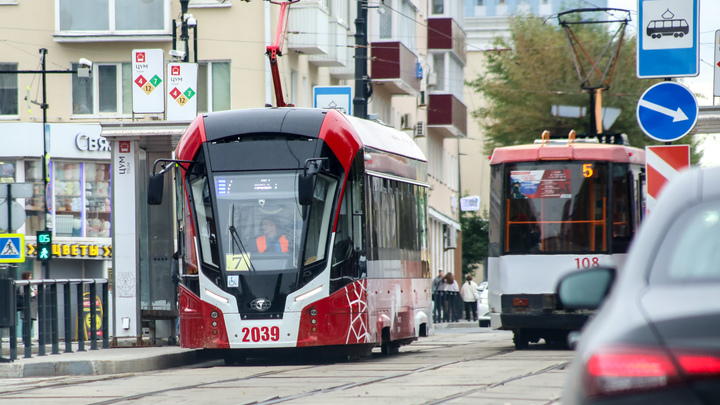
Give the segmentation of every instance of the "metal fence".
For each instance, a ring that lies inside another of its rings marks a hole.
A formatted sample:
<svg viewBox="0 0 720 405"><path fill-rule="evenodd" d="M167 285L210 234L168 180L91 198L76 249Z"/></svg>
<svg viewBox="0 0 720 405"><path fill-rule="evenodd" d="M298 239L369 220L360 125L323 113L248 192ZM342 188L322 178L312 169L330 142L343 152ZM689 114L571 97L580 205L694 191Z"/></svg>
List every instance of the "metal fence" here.
<svg viewBox="0 0 720 405"><path fill-rule="evenodd" d="M458 291L435 291L433 294L433 302L434 304L433 319L435 323L444 322L457 322L463 317L463 302Z"/></svg>
<svg viewBox="0 0 720 405"><path fill-rule="evenodd" d="M22 337L25 358L32 357L33 342L31 338L32 324L36 316L38 324L38 356L46 355L46 344L51 343L51 354L59 354L59 320L61 316L64 323L64 353L73 353L73 335L76 335L77 351L85 351L85 341L90 340L90 350L98 350L97 322L98 308L101 313L102 348L109 348L108 331L108 318L109 292L107 279L44 279L42 280L14 280L16 301L19 295L22 307L20 315L22 322ZM10 361L17 360L17 325L13 322L9 329ZM89 296L89 340L86 337L85 321L81 318L85 312L85 301L84 294L87 286ZM72 312L73 312L72 297L73 291L76 297L75 308L77 316L74 328ZM101 308L99 308L96 301L98 284L101 286ZM32 293L34 289L36 293L37 305L37 314L35 314ZM62 287L62 303L59 303L58 288Z"/></svg>

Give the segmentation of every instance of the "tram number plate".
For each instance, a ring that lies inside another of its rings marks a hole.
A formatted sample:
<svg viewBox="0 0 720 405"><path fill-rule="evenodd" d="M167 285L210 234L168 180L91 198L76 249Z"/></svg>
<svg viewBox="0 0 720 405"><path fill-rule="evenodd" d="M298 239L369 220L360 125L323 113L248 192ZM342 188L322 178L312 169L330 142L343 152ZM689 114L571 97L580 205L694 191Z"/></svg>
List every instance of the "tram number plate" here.
<svg viewBox="0 0 720 405"><path fill-rule="evenodd" d="M593 267L599 267L600 263L599 262L599 258L597 257L585 257L583 258L575 258L576 266L577 269L587 269Z"/></svg>
<svg viewBox="0 0 720 405"><path fill-rule="evenodd" d="M264 327L242 328L243 337L241 341L246 342L274 341L279 341L279 327L275 326L270 328L268 327Z"/></svg>

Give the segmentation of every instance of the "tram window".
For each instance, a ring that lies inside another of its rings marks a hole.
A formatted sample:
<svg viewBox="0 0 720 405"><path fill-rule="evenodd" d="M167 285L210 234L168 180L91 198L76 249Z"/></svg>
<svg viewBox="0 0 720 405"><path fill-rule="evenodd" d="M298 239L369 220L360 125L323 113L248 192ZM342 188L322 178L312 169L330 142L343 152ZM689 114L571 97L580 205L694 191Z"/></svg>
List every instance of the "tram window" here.
<svg viewBox="0 0 720 405"><path fill-rule="evenodd" d="M608 164L600 162L533 162L527 163L508 164L505 168L502 194L504 198L498 202L493 197L492 205L501 204L503 225L501 231L504 235L502 250L508 253L516 253L603 252L608 250L607 223L607 216L610 211L608 200Z"/></svg>
<svg viewBox="0 0 720 405"><path fill-rule="evenodd" d="M331 228L330 221L332 218L332 210L334 197L337 184L336 180L325 175L319 174L316 181L312 204L309 206L308 223L305 250L305 254L303 264L306 265L325 259L326 246Z"/></svg>

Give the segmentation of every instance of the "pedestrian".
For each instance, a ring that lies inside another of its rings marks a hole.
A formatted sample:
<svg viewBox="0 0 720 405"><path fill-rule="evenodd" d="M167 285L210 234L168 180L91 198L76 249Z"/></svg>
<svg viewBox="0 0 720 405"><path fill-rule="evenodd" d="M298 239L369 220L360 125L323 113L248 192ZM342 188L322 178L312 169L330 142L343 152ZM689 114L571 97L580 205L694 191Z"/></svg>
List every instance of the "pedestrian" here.
<svg viewBox="0 0 720 405"><path fill-rule="evenodd" d="M17 304L17 309L20 313L20 318L22 322L21 327L23 342L26 346L31 343L27 340L31 335L34 320L37 320L38 308L37 288L33 285L30 285L30 320L25 319L24 305L25 301L25 290L24 286L18 286L19 290L17 294L18 300ZM32 272L28 271L24 271L21 276L21 280L32 280Z"/></svg>
<svg viewBox="0 0 720 405"><path fill-rule="evenodd" d="M442 301L443 303L442 295L439 291L443 281L444 272L441 268L438 271L438 276L433 279L432 286L433 314L435 322L440 322L442 319Z"/></svg>
<svg viewBox="0 0 720 405"><path fill-rule="evenodd" d="M448 272L443 278L443 282L439 289L445 296L443 308L443 321L448 322L455 322L459 320L459 315L461 315L462 307L459 296L459 290L457 282L455 281L452 273Z"/></svg>
<svg viewBox="0 0 720 405"><path fill-rule="evenodd" d="M478 287L476 283L472 280L472 276L468 274L465 278L466 280L461 289L460 295L464 303L464 307L465 319L470 322L471 318L471 312L472 314L472 320L477 322L477 301L479 298Z"/></svg>

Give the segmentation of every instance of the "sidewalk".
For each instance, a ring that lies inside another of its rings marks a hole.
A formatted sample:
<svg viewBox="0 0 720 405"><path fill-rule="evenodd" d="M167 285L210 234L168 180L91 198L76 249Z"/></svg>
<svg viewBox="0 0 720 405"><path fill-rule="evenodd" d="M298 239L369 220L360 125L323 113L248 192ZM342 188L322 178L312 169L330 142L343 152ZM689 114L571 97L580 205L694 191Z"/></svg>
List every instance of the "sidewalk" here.
<svg viewBox="0 0 720 405"><path fill-rule="evenodd" d="M133 346L113 347L105 349L90 350L89 342L85 342L85 351L77 351L77 343L73 343L73 353L64 353L64 342L60 346L60 354L51 354L51 345L46 345L46 355L39 357L37 340L33 342L33 353L31 358L24 358L24 346L18 346L18 359L9 363L9 343L6 337L2 343L2 358L4 362L0 362L0 378L46 377L72 375L99 375L150 371L183 366L203 361L202 351L194 349L184 349L177 346ZM434 324L435 329L479 328L478 322L462 320L458 322L440 323Z"/></svg>
<svg viewBox="0 0 720 405"><path fill-rule="evenodd" d="M64 353L64 345L61 345L60 354L51 354L51 345L46 346L46 355L40 357L37 353L37 342L33 348L33 354L31 358L24 358L24 346L18 348L18 357L14 362L9 362L9 346L6 339L3 343L3 361L0 365L0 378L45 377L71 375L98 375L149 371L182 366L200 361L198 355L198 350L192 349L184 349L177 346L134 347L130 346L93 350L86 344L85 351L77 351L76 343L72 353Z"/></svg>

